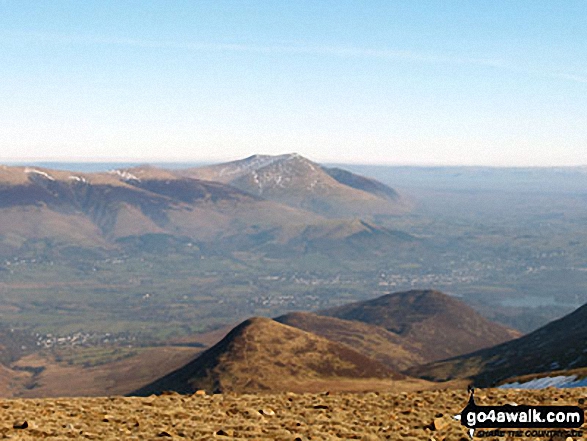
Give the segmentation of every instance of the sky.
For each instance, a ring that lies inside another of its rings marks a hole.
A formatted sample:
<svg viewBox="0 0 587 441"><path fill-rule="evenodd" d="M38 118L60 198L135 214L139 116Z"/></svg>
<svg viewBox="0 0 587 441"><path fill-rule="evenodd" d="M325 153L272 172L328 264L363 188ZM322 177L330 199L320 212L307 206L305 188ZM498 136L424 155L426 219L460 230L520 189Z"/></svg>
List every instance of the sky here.
<svg viewBox="0 0 587 441"><path fill-rule="evenodd" d="M552 166L587 164L587 1L449 1L367 1L327 0L320 1L126 0L0 0L0 161L27 160L81 161L215 161L237 159L256 154L298 153L320 162L419 165Z"/></svg>

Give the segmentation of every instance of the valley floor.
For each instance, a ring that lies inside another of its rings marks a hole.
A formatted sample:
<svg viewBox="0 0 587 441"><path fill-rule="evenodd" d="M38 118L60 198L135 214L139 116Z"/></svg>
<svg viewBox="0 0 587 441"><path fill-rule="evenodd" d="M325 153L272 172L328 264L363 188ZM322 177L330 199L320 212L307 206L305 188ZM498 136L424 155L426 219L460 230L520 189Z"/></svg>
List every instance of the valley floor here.
<svg viewBox="0 0 587 441"><path fill-rule="evenodd" d="M184 396L176 394L138 398L114 397L46 399L8 399L0 401L0 436L5 438L35 440L45 438L56 439L152 440L165 438L202 440L213 439L299 440L357 439L370 440L468 440L467 431L452 416L461 412L468 400L467 391L454 389L416 392L295 394L291 393L237 395L233 394ZM481 405L516 404L577 405L587 394L587 389L549 389L539 391L486 389L476 391L476 402ZM513 438L519 440L545 439L549 438ZM485 438L508 440L503 438Z"/></svg>

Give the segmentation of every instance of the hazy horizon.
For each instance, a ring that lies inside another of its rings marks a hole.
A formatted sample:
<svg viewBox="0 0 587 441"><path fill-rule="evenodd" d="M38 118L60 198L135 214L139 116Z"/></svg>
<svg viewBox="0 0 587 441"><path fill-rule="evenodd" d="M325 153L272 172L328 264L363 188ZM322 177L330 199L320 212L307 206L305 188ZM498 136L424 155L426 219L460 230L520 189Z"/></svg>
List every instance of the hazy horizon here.
<svg viewBox="0 0 587 441"><path fill-rule="evenodd" d="M251 155L235 158L215 159L192 159L188 158L180 160L167 160L163 158L74 158L70 159L50 158L45 159L41 158L10 158L4 159L0 158L0 165L14 166L43 164L48 166L52 164L56 165L65 164L81 164L96 165L105 164L154 165L184 165L197 166L212 165L227 162L245 159L253 155ZM466 164L418 163L386 163L364 162L342 162L334 160L328 160L324 161L313 161L328 166L356 166L379 167L432 168L477 168L500 169L544 169L567 168L587 168L587 162L575 165L500 165ZM283 155L288 153L279 153L271 156ZM310 156L305 158L313 160ZM258 155L265 155L261 153Z"/></svg>

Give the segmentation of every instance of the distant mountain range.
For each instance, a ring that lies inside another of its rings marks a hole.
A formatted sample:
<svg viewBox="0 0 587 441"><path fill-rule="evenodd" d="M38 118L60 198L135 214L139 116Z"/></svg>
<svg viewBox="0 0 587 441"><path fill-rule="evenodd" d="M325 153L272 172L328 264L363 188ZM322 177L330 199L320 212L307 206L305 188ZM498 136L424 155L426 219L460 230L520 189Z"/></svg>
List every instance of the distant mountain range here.
<svg viewBox="0 0 587 441"><path fill-rule="evenodd" d="M315 248L383 247L414 238L404 233L388 230L372 223L373 216L402 214L409 210L409 204L392 189L377 181L342 170L325 168L298 155L292 154L277 156L255 156L239 161L214 166L181 170L167 170L148 166L97 173L79 173L32 167L0 167L0 252L16 249L29 240L50 240L58 244L73 244L78 246L107 248L120 245L121 239L152 235L164 235L190 239L219 247L244 248L266 247L266 251L295 250L302 251Z"/></svg>
<svg viewBox="0 0 587 441"><path fill-rule="evenodd" d="M500 325L487 321L461 302L437 291L412 291L384 296L370 301L355 303L315 314L301 312L284 315L274 320L263 318L250 319L237 326L220 342L203 353L187 365L135 392L141 396L170 390L188 394L198 389L220 392L231 391L239 392L269 390L303 390L311 382L332 380L373 379L400 380L406 377L399 372L409 367L450 354L455 354L509 340L518 334ZM447 336L458 335L455 339Z"/></svg>

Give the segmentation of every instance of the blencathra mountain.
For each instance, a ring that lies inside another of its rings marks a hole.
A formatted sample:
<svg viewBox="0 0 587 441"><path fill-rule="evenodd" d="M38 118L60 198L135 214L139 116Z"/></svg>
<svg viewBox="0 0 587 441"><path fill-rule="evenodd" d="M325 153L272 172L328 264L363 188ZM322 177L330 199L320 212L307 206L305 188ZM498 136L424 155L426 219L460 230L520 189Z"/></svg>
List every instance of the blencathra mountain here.
<svg viewBox="0 0 587 441"><path fill-rule="evenodd" d="M327 169L298 155L256 156L239 161L209 167L181 170L170 170L146 166L100 173L79 173L35 167L0 167L0 252L15 251L31 240L48 240L54 245L73 245L84 247L113 248L144 235L164 235L216 249L242 249L276 253L293 250L302 251L320 248L342 251L355 247L384 246L414 239L409 235L378 226L370 221L374 215L397 215L406 211L408 204L392 189L376 181L337 169Z"/></svg>

